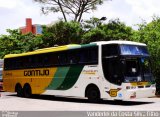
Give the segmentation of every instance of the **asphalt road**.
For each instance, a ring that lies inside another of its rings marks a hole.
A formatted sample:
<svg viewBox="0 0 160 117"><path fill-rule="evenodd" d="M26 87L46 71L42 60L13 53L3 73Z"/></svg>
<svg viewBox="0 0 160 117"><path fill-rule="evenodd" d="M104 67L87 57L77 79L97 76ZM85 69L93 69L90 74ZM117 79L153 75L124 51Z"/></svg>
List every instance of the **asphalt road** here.
<svg viewBox="0 0 160 117"><path fill-rule="evenodd" d="M31 98L23 98L17 97L15 93L1 92L0 93L1 97L0 98L0 110L3 111L160 111L160 98L156 97L148 98L137 99L130 101L114 101L104 100L99 102L93 103L92 103L85 99L66 98L62 97L58 97L43 95L35 95Z"/></svg>

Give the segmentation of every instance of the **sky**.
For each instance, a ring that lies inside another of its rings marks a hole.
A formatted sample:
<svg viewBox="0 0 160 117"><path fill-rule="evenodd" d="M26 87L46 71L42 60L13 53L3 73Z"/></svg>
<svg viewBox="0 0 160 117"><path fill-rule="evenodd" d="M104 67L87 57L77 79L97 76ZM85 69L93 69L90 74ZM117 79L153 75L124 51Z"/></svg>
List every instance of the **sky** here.
<svg viewBox="0 0 160 117"><path fill-rule="evenodd" d="M97 10L96 11L92 11L88 14L83 14L83 19L89 19L92 17L96 17L98 18L105 17L108 19L107 20L119 18L122 22L126 23L126 25L130 26L135 27L135 25L142 22L142 19L148 22L152 21L152 17L155 15L160 17L160 10L159 6L160 4L160 0L110 0L112 1L107 1L102 5L98 6ZM0 35L7 34L5 29L16 29L20 27L25 26L25 19L28 18L32 18L32 23L35 24L49 24L56 21L63 16L59 13L51 13L47 15L42 14L40 10L40 4L33 2L33 0L0 0Z"/></svg>

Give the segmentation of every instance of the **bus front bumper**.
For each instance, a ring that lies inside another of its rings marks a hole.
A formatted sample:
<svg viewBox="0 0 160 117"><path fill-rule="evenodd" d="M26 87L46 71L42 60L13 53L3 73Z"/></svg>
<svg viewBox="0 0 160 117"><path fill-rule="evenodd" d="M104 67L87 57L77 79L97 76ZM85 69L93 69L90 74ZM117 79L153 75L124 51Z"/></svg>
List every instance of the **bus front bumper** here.
<svg viewBox="0 0 160 117"><path fill-rule="evenodd" d="M155 96L156 88L154 87L150 88L146 88L138 89L131 89L127 90L127 89L123 91L123 100L128 100L142 98L152 97Z"/></svg>

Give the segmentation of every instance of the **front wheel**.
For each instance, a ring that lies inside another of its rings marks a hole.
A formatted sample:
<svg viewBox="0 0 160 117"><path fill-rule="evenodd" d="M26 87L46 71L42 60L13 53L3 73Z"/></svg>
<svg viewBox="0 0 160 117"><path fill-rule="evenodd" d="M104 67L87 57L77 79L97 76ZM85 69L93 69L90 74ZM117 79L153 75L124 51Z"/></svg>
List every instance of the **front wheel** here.
<svg viewBox="0 0 160 117"><path fill-rule="evenodd" d="M89 100L93 102L94 101L99 101L100 99L100 93L98 88L96 87L91 87L87 88L87 90L86 95Z"/></svg>

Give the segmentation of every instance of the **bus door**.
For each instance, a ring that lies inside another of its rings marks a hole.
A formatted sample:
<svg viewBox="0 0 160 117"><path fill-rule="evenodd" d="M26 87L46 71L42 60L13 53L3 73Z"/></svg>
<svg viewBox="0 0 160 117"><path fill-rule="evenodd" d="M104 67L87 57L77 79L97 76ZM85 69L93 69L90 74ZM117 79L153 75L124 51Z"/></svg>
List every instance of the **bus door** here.
<svg viewBox="0 0 160 117"><path fill-rule="evenodd" d="M104 75L107 81L109 81L110 85L110 88L108 92L110 96L114 98L117 97L118 91L119 91L123 88L122 87L121 85L124 80L123 71L122 73L123 69L123 66L118 57L114 57L110 58L105 58L103 61L103 69Z"/></svg>

